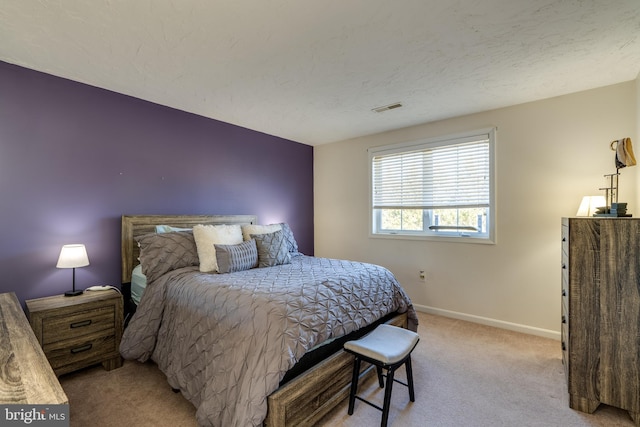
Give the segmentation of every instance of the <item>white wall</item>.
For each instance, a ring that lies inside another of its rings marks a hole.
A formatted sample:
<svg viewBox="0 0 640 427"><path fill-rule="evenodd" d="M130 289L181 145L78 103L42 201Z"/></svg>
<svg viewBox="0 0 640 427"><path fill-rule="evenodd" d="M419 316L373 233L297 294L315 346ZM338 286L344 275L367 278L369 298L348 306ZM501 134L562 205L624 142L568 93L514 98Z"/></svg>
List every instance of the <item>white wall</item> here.
<svg viewBox="0 0 640 427"><path fill-rule="evenodd" d="M389 268L397 277L418 309L557 338L560 327L560 217L575 215L582 195L603 194L598 189L606 185L603 175L615 172L614 153L609 147L610 141L629 135L636 144L636 153L640 156L638 140L637 80L626 83L520 105L315 147L314 162L315 255L377 263ZM497 245L491 245L369 238L368 147L464 132L497 125ZM640 216L640 193L638 189L636 168L625 168L620 175L620 201L627 201L634 216ZM426 269L427 283L419 281L418 270ZM383 114L402 114L402 110L394 110Z"/></svg>

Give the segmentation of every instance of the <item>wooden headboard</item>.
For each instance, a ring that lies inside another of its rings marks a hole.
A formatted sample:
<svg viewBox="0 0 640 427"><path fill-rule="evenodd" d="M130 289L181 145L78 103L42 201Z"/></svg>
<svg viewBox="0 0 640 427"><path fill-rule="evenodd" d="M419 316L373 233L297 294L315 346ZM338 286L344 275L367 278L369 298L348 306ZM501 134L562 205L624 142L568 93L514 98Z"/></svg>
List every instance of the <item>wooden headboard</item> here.
<svg viewBox="0 0 640 427"><path fill-rule="evenodd" d="M191 228L195 225L201 224L205 225L220 224L257 224L257 216L253 215L123 215L121 225L121 251L122 273L122 283L127 283L131 282L132 269L138 264L139 252L139 247L135 240L135 237L155 232L156 225L167 225L175 227L180 227Z"/></svg>

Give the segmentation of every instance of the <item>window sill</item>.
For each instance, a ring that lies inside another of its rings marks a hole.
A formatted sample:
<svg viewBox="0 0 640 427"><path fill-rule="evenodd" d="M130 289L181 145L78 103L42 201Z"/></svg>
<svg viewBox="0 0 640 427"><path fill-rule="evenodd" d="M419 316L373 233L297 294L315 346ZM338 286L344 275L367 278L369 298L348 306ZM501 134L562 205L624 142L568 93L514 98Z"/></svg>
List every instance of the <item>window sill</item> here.
<svg viewBox="0 0 640 427"><path fill-rule="evenodd" d="M496 239L486 238L461 237L451 236L441 236L419 235L396 234L392 233L369 233L369 238L380 239L405 240L416 240L431 241L447 243L458 243L475 244L496 245Z"/></svg>

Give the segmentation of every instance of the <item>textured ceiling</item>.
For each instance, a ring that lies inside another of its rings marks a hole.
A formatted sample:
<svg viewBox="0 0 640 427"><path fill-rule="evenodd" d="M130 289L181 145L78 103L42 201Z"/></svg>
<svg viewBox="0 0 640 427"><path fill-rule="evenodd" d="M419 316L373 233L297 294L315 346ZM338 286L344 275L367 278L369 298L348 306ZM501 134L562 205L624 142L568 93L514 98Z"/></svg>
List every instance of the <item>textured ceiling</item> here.
<svg viewBox="0 0 640 427"><path fill-rule="evenodd" d="M490 109L551 97L635 79L640 70L640 0L321 0L129 0L2 0L0 7L0 60L308 144L316 145ZM401 101L403 107L380 113L371 112L373 108Z"/></svg>

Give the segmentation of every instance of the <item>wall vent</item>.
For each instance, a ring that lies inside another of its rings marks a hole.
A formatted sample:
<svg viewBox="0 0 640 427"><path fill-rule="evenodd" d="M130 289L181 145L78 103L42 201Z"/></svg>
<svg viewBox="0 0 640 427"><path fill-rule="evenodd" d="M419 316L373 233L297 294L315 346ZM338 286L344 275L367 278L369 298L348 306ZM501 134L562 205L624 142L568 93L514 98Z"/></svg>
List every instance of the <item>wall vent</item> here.
<svg viewBox="0 0 640 427"><path fill-rule="evenodd" d="M393 109L399 108L403 106L402 104L398 102L399 103L395 103L384 106L373 108L372 111L379 113Z"/></svg>

